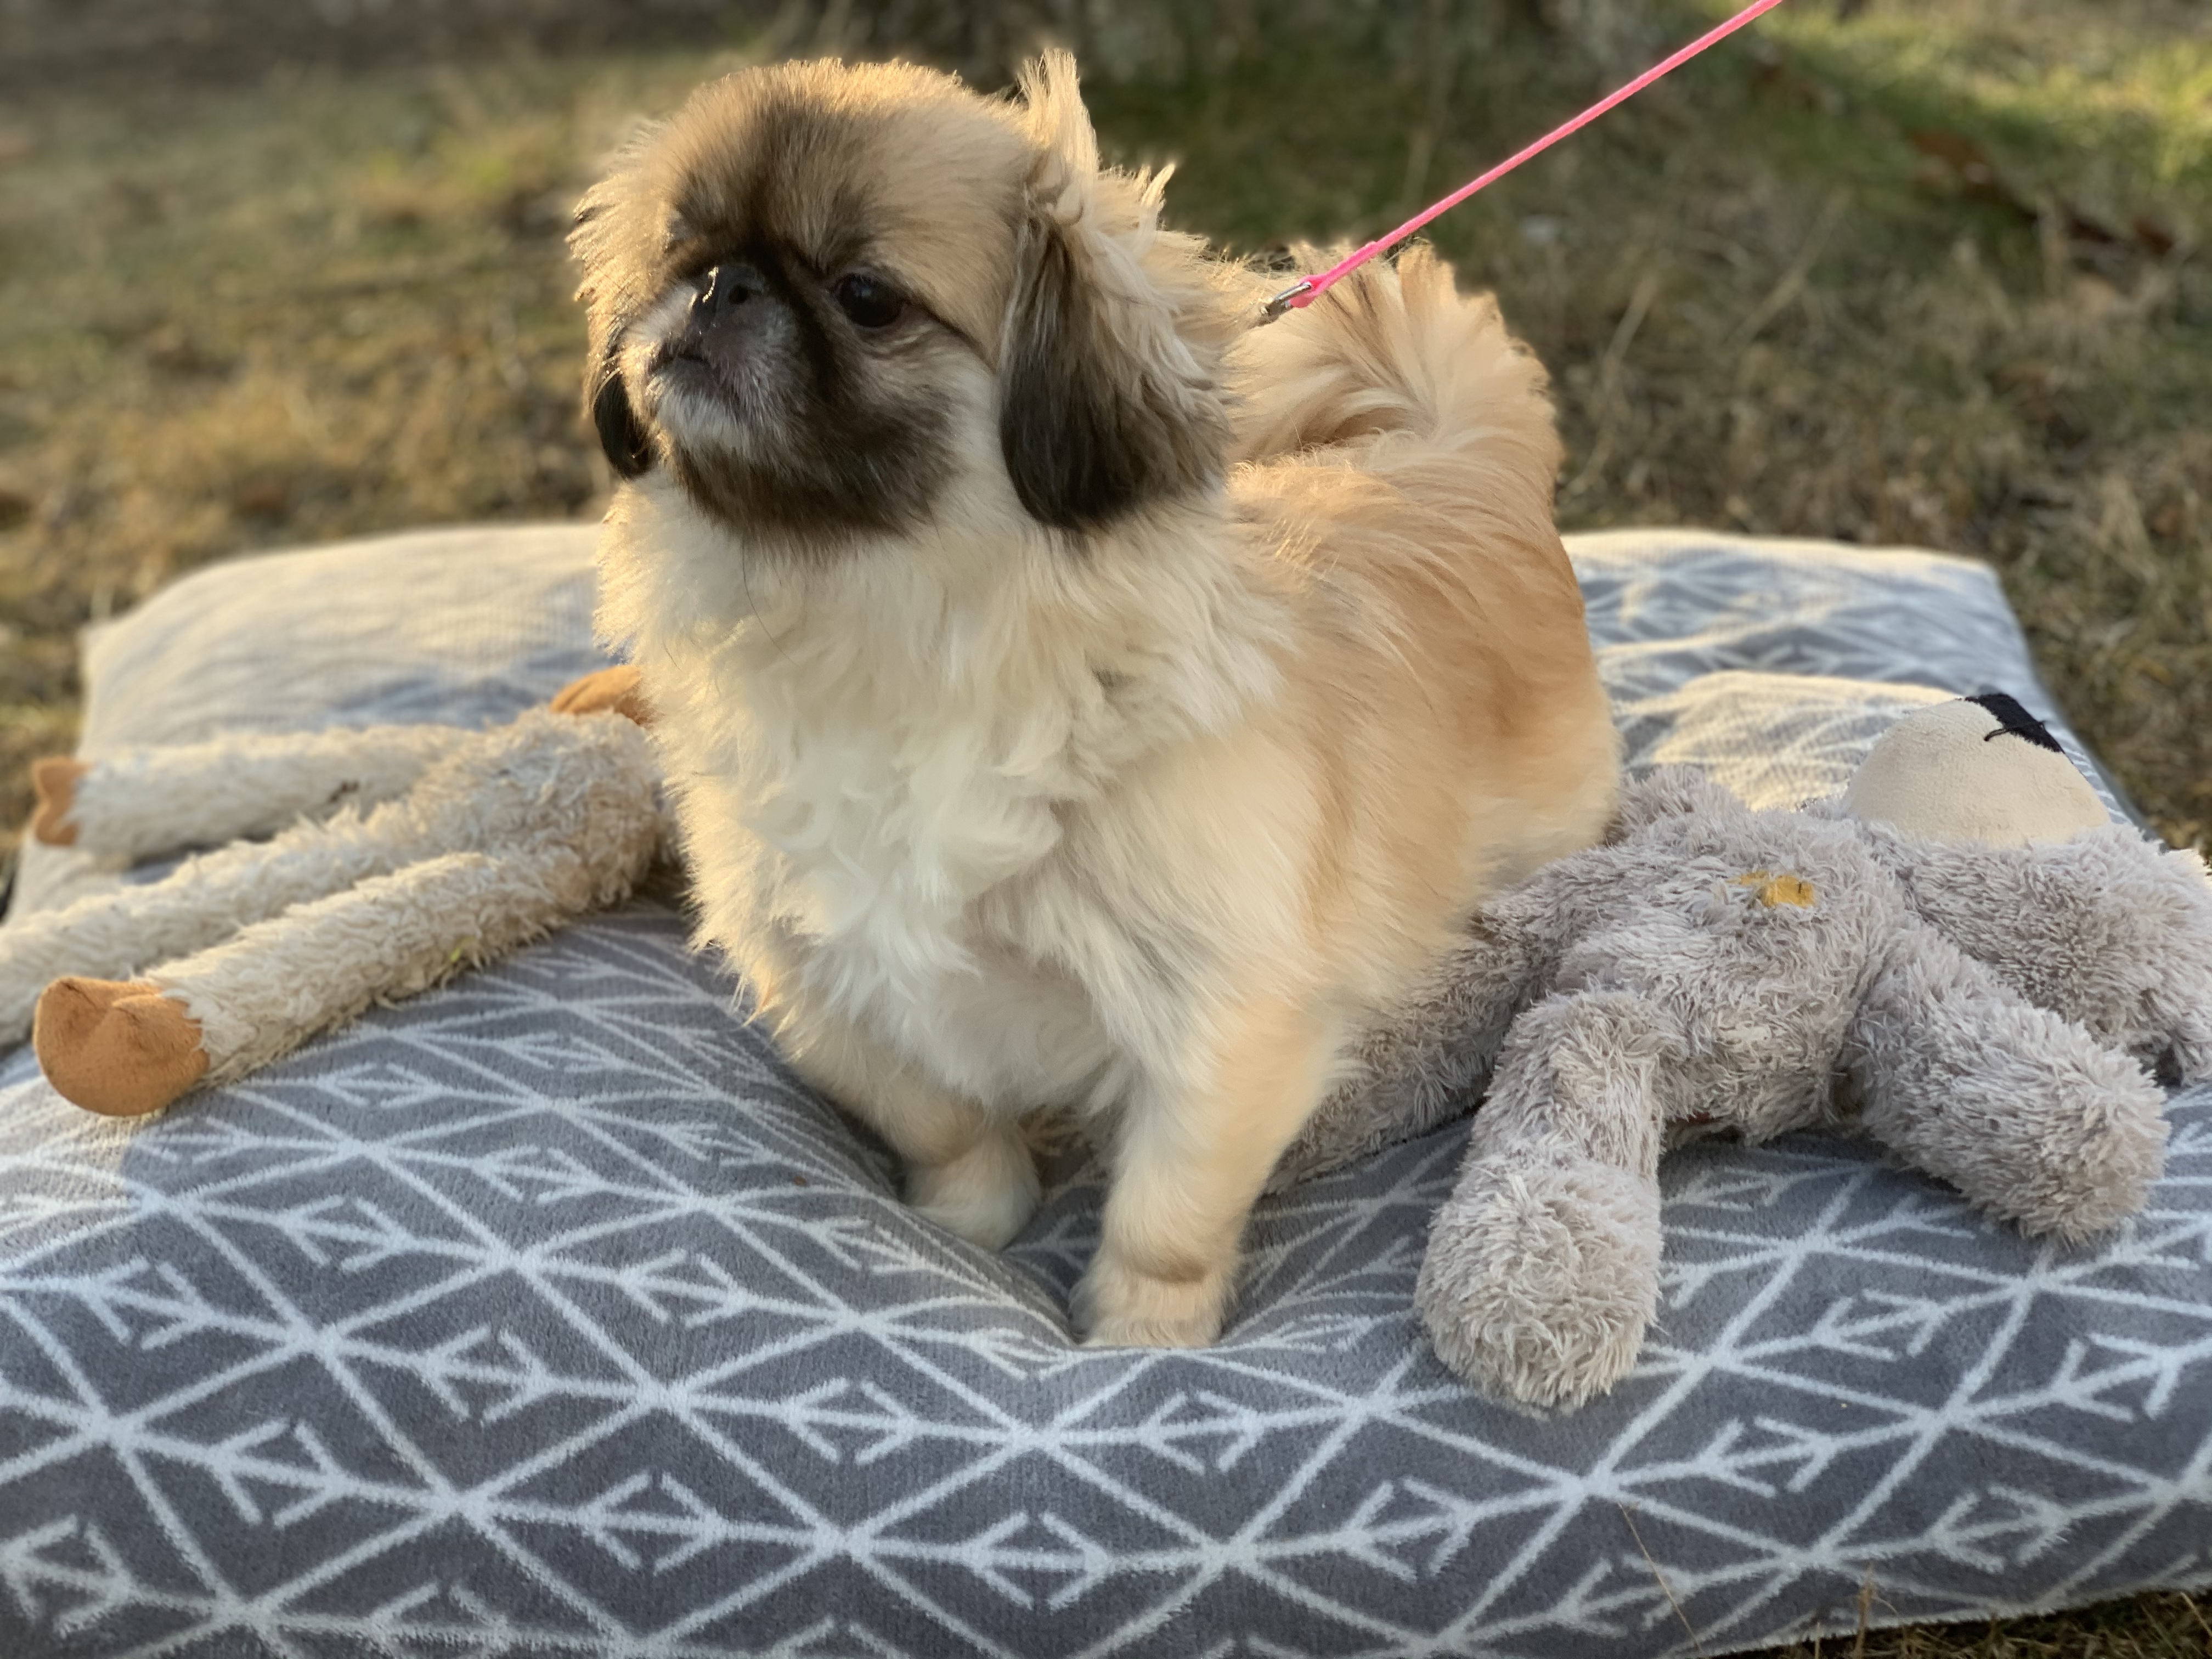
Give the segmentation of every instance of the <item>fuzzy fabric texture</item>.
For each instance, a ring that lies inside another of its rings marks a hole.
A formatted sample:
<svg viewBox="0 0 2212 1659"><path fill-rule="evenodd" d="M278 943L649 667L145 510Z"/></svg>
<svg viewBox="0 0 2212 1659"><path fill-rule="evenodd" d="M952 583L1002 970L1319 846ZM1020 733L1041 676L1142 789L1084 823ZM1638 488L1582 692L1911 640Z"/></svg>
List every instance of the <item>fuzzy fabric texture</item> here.
<svg viewBox="0 0 2212 1659"><path fill-rule="evenodd" d="M94 765L72 765L67 809L57 814L56 833L41 833L40 840L133 862L184 848L214 847L244 837L269 836L302 819L326 817L343 807L371 808L405 793L433 763L471 744L472 734L457 727L424 725L282 735L236 734L202 743L133 750Z"/></svg>
<svg viewBox="0 0 2212 1659"><path fill-rule="evenodd" d="M624 897L653 853L633 816L587 852L543 842L497 854L461 850L421 860L249 927L219 945L148 973L147 982L184 1005L202 1031L210 1082L228 1081L282 1057L309 1034L357 1015L374 1003L412 995L459 971L505 954L564 921Z"/></svg>
<svg viewBox="0 0 2212 1659"><path fill-rule="evenodd" d="M267 842L236 844L188 861L162 881L93 896L0 932L0 1040L20 1038L42 990L67 975L118 981L144 970L144 983L181 1005L197 1027L211 1082L240 1076L381 999L406 995L626 894L648 866L660 839L656 764L646 734L622 716L532 714L480 736L441 730L418 742L389 730L236 741L262 773L280 778L279 797L299 799L301 779L358 773L344 761L349 740L385 770L442 751L405 793L365 813L348 805L323 822L302 821ZM142 816L148 805L129 799L123 781L182 782L169 758L131 755L93 769L88 778ZM237 823L272 809L232 788L223 810ZM222 742L192 754L222 775ZM305 791L327 807L331 792Z"/></svg>
<svg viewBox="0 0 2212 1659"><path fill-rule="evenodd" d="M132 749L92 762L52 762L40 788L52 807L39 837L125 865L195 847L214 848L162 883L113 890L20 922L0 933L0 1044L21 1040L45 986L64 975L124 979L144 966L185 955L304 901L390 870L416 855L423 828L416 811L387 814L372 830L361 814L404 794L441 759L484 748L485 738L460 728L425 724L281 734L234 733L206 741ZM288 830L295 833L277 843L247 840ZM306 828L328 820L319 835Z"/></svg>
<svg viewBox="0 0 2212 1659"><path fill-rule="evenodd" d="M1574 1405L1607 1389L1631 1368L1658 1302L1661 1244L1656 1163L1668 1136L1729 1130L1754 1143L1796 1128L1856 1122L1909 1164L1951 1182L1978 1206L2031 1232L2078 1240L2131 1214L2163 1166L2162 1096L2147 1066L2179 1081L2212 1078L2212 890L2201 860L2107 824L2062 842L1942 844L1856 819L1832 801L1803 811L1754 811L1694 771L1666 768L1630 787L1609 844L1559 860L1486 907L1419 1008L1362 1055L1368 1068L1329 1101L1276 1171L1276 1185L1320 1172L1431 1126L1488 1085L1456 1188L1434 1220L1416 1300L1442 1358L1491 1394L1543 1405Z"/></svg>

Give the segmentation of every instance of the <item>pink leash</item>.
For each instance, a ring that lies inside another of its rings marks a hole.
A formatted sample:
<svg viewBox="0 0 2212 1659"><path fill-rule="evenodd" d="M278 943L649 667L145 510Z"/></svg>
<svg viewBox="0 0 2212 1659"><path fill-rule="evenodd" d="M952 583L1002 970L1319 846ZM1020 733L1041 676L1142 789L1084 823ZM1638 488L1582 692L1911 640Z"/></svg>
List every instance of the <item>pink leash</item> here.
<svg viewBox="0 0 2212 1659"><path fill-rule="evenodd" d="M1356 268L1425 227L1431 222L1777 6L1784 0L1756 0L1743 10L1542 137L1380 238L1369 242L1335 265L1317 275L1302 278L1267 302L1261 321L1272 321L1289 309L1306 307Z"/></svg>

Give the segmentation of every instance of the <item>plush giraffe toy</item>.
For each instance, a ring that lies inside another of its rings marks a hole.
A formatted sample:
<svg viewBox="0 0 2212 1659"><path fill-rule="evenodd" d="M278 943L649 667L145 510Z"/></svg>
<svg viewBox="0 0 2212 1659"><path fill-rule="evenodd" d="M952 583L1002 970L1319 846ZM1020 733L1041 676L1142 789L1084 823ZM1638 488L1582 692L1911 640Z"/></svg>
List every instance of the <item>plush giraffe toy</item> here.
<svg viewBox="0 0 2212 1659"><path fill-rule="evenodd" d="M378 1000L405 996L627 895L650 863L659 842L658 772L628 670L580 680L545 709L488 732L417 726L220 738L204 744L128 752L92 763L50 759L36 767L35 838L128 860L225 842L155 883L122 887L0 928L0 1044L32 1034L40 1064L58 1091L85 1109L116 1116L160 1110L199 1084L227 1081L273 1060Z"/></svg>

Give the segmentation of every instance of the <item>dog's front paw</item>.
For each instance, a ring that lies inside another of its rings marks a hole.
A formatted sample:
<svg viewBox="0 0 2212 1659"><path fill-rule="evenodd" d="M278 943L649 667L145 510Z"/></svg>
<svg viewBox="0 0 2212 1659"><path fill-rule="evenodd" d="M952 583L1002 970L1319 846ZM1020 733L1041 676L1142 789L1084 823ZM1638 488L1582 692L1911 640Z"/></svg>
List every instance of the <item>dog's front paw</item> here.
<svg viewBox="0 0 2212 1659"><path fill-rule="evenodd" d="M1213 1267L1170 1277L1144 1272L1108 1249L1103 1247L1076 1289L1073 1312L1089 1346L1197 1347L1208 1346L1216 1339L1224 1322L1232 1286L1232 1273L1228 1267Z"/></svg>
<svg viewBox="0 0 2212 1659"><path fill-rule="evenodd" d="M1544 1406L1576 1406L1612 1388L1632 1366L1657 1305L1660 1229L1656 1187L1624 1170L1589 1160L1534 1164L1485 1159L1472 1166L1434 1221L1416 1292L1418 1306L1439 1354L1453 1370L1492 1395Z"/></svg>
<svg viewBox="0 0 2212 1659"><path fill-rule="evenodd" d="M1018 1127L1011 1125L987 1134L965 1153L940 1165L911 1165L907 1178L907 1202L922 1216L983 1249L999 1250L1018 1236L1039 1205L1042 1189L1031 1154Z"/></svg>

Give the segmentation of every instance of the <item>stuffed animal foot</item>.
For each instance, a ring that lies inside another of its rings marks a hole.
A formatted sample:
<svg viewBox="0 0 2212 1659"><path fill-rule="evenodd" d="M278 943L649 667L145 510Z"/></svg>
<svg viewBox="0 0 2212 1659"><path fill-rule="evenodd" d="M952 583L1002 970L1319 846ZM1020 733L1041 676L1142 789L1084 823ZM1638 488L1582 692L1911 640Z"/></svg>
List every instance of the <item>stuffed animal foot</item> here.
<svg viewBox="0 0 2212 1659"><path fill-rule="evenodd" d="M74 846L77 839L77 828L70 819L79 781L91 769L86 764L64 757L50 757L33 763L32 779L37 803L30 827L33 838L42 844L58 847Z"/></svg>
<svg viewBox="0 0 2212 1659"><path fill-rule="evenodd" d="M56 1091L78 1106L106 1116L139 1116L162 1109L191 1090L210 1066L199 1027L181 1004L143 981L123 982L73 977L58 980L48 987L36 1005L33 1045L41 1068Z"/></svg>
<svg viewBox="0 0 2212 1659"><path fill-rule="evenodd" d="M1435 1219L1416 1291L1416 1303L1439 1354L1454 1371L1492 1395L1547 1407L1578 1405L1609 1389L1632 1369L1657 1307L1661 1231L1656 1184L1621 1169L1583 1157L1532 1163L1517 1152L1474 1160Z"/></svg>
<svg viewBox="0 0 2212 1659"><path fill-rule="evenodd" d="M635 666L622 665L594 672L570 683L556 694L549 706L553 713L580 715L601 712L615 712L641 726L652 725L651 709L642 696L641 674Z"/></svg>

